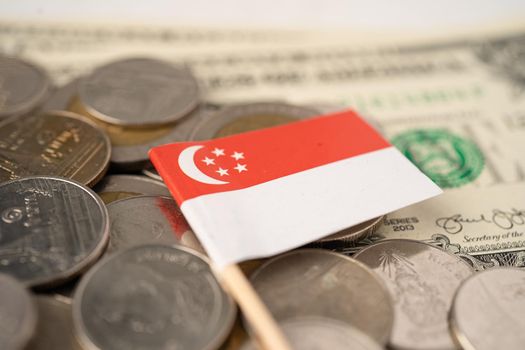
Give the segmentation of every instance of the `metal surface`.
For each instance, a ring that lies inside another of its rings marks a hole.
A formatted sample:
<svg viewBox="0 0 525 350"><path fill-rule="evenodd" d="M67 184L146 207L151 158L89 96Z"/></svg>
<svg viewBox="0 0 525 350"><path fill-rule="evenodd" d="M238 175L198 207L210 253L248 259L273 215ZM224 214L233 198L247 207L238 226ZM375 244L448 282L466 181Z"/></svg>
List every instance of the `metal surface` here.
<svg viewBox="0 0 525 350"><path fill-rule="evenodd" d="M465 281L457 291L450 313L450 323L453 336L464 350L490 350L495 349L516 350L523 349L525 345L525 321L523 317L525 313L525 270L516 268L493 268L476 274Z"/></svg>
<svg viewBox="0 0 525 350"><path fill-rule="evenodd" d="M417 241L401 239L380 241L355 253L354 258L364 263L373 269L386 283L393 297L395 305L395 319L389 346L395 349L456 349L448 330L447 314L451 305L454 293L463 280L473 274L472 268L461 258L431 245Z"/></svg>
<svg viewBox="0 0 525 350"><path fill-rule="evenodd" d="M227 106L214 113L208 118L200 122L193 130L190 135L191 140L204 140L227 136L235 134L284 124L311 117L320 114L317 110L305 107L291 105L283 103L252 103Z"/></svg>
<svg viewBox="0 0 525 350"><path fill-rule="evenodd" d="M363 264L351 258L335 253L319 249L302 249L283 254L263 264L251 277L252 284L270 311L279 322L292 318L311 316L336 319L356 328L367 334L381 344L385 344L389 338L394 317L392 302L386 287L379 277Z"/></svg>
<svg viewBox="0 0 525 350"><path fill-rule="evenodd" d="M74 113L54 111L42 114L31 114L23 116L9 118L0 122L0 182L11 180L27 176L40 175L60 176L72 179L88 186L94 185L105 173L109 164L111 149L110 142L106 134L88 120Z"/></svg>
<svg viewBox="0 0 525 350"><path fill-rule="evenodd" d="M111 141L112 149L111 160L112 166L116 167L124 171L138 171L150 165L149 161L148 152L153 147L164 144L181 141L185 141L189 140L189 135L194 126L202 120L208 117L209 110L207 106L199 106L192 112L176 123L157 127L147 128L130 128L111 124L98 120L89 114L89 112L78 98L74 98L68 109L89 118L107 133Z"/></svg>
<svg viewBox="0 0 525 350"><path fill-rule="evenodd" d="M39 295L34 298L38 311L38 321L35 334L28 345L24 350L83 350L78 343L74 334L72 318L72 307L70 301L65 298Z"/></svg>
<svg viewBox="0 0 525 350"><path fill-rule="evenodd" d="M150 349L217 349L225 340L233 325L236 313L235 307L231 299L224 293L215 279L208 264L203 257L183 248L158 245L145 245L132 248L114 255L100 263L84 276L74 296L73 313L75 328L83 345L91 349L108 349L119 350Z"/></svg>
<svg viewBox="0 0 525 350"><path fill-rule="evenodd" d="M23 349L33 335L36 325L37 313L32 299L29 293L20 282L9 276L4 274L0 274L0 349L11 350L19 350Z"/></svg>
<svg viewBox="0 0 525 350"><path fill-rule="evenodd" d="M24 178L0 184L0 239L0 272L9 274L16 277L27 286L52 286L63 282L87 269L101 254L107 243L109 236L109 222L106 208L95 192L69 179L42 176Z"/></svg>
<svg viewBox="0 0 525 350"><path fill-rule="evenodd" d="M109 254L136 245L147 243L172 244L181 244L182 236L191 229L174 200L166 197L152 196L139 196L116 201L107 206L111 224L109 245L107 251Z"/></svg>
<svg viewBox="0 0 525 350"><path fill-rule="evenodd" d="M39 109L45 111L63 110L67 110L72 102L73 98L77 95L78 91L78 86L82 78L77 78L64 85L54 89L49 95L49 96Z"/></svg>
<svg viewBox="0 0 525 350"><path fill-rule="evenodd" d="M280 326L286 337L289 341L293 349L304 350L322 350L326 349L333 350L380 350L384 348L364 333L353 327L343 322L331 319L323 318L311 318L304 318L292 319L281 322ZM242 346L240 350L258 350L259 348L254 341L249 341Z"/></svg>
<svg viewBox="0 0 525 350"><path fill-rule="evenodd" d="M170 193L166 186L161 182L157 181L145 176L133 175L110 175L104 177L93 189L102 199L107 204L117 200L144 195L151 195L171 197Z"/></svg>
<svg viewBox="0 0 525 350"><path fill-rule="evenodd" d="M79 84L79 96L90 115L107 123L129 127L158 126L173 122L185 116L195 108L199 101L199 90L197 81L188 69L174 66L166 62L155 59L141 58L134 58L113 62L98 68L89 76L85 77Z"/></svg>
<svg viewBox="0 0 525 350"><path fill-rule="evenodd" d="M384 215L364 222L323 238L313 243L319 244L322 246L326 244L330 244L336 242L355 242L367 237L369 235L373 233L382 222L384 219Z"/></svg>
<svg viewBox="0 0 525 350"><path fill-rule="evenodd" d="M43 69L27 62L18 59L2 56L0 56L0 119L12 115L20 115L29 112L40 104L47 95L50 85L50 81Z"/></svg>

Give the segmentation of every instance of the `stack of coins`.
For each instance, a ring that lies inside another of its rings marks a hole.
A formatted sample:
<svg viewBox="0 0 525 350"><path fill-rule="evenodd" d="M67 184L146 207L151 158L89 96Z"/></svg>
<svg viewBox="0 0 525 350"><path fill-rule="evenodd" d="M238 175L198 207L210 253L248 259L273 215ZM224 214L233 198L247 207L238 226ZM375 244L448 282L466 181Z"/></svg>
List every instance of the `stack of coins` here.
<svg viewBox="0 0 525 350"><path fill-rule="evenodd" d="M205 253L168 190L147 159L150 147L171 142L216 138L308 118L319 114L319 109L280 102L260 102L220 106L204 102L206 97L190 70L157 60L142 58L127 59L106 64L64 86L53 89L43 69L15 58L0 58L0 349L14 350L57 349L93 350L120 349L255 349L257 345L249 327L213 275ZM372 244L365 240L384 221L381 216L322 239L303 248L266 259L244 262L241 266L295 349L486 349L521 349L525 342L520 331L525 305L525 271L500 268L477 274L461 258L425 243L408 240L385 240ZM336 253L351 246L356 254L352 257Z"/></svg>

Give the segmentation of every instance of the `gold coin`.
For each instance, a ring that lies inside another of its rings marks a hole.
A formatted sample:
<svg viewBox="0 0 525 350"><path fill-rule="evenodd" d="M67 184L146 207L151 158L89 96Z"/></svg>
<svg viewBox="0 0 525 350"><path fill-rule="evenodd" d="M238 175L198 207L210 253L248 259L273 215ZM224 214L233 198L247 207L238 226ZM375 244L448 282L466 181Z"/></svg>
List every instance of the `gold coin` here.
<svg viewBox="0 0 525 350"><path fill-rule="evenodd" d="M0 123L0 182L17 179L21 177L39 175L59 176L71 179L91 187L101 179L107 170L109 163L111 151L110 141L107 135L94 124L79 115L70 112L55 111L42 114L30 114L22 116L8 118Z"/></svg>

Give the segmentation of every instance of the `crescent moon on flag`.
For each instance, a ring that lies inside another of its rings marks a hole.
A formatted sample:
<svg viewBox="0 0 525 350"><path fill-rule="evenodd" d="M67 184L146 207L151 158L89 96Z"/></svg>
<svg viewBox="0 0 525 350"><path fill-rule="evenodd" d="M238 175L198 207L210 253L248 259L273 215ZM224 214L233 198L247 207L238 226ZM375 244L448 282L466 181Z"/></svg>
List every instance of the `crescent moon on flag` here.
<svg viewBox="0 0 525 350"><path fill-rule="evenodd" d="M196 146L191 146L183 150L179 155L178 160L178 164L184 174L196 181L207 184L218 185L226 184L229 182L222 181L209 176L204 173L198 169L194 161L194 156L196 152L205 146L199 145L194 145Z"/></svg>

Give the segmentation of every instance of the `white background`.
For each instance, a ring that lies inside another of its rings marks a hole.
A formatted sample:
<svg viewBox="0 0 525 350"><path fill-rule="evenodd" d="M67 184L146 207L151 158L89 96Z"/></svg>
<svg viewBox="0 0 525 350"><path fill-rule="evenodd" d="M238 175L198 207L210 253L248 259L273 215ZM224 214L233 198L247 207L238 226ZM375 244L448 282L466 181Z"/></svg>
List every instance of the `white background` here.
<svg viewBox="0 0 525 350"><path fill-rule="evenodd" d="M55 0L40 1L32 0L0 0L0 19L18 20L75 21L99 21L138 22L177 25L193 25L243 27L268 27L322 29L344 28L349 29L384 31L396 30L403 31L464 29L509 21L525 21L525 0L365 0L269 0L265 1L241 0L225 0L221 1L189 0L184 1L162 0L137 1L131 0L97 0L93 1Z"/></svg>

